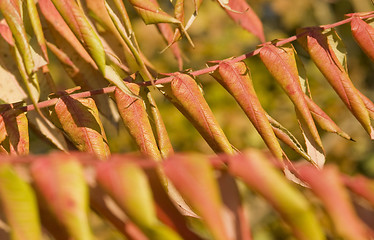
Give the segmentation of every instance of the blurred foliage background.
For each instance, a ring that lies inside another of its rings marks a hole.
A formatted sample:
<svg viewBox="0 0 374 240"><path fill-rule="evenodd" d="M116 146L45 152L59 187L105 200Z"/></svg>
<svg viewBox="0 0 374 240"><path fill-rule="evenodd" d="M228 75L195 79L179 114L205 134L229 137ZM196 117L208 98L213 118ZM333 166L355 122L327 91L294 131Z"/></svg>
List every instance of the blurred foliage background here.
<svg viewBox="0 0 374 240"><path fill-rule="evenodd" d="M320 132L327 155L327 163L336 163L344 173L360 173L374 178L374 146L364 130L349 112L333 90L299 45L295 42L295 47L306 68L313 98L343 130L347 132L356 142L348 141L336 135ZM200 69L205 67L207 61L224 59L252 51L260 42L252 35L234 23L216 1L207 0L202 3L197 19L189 30L189 32L196 46L193 50L185 39L179 43L184 55L184 69ZM295 36L296 28L329 24L343 19L345 14L353 12L365 12L374 10L371 0L248 0L248 2L262 20L267 41ZM250 122L230 95L208 75L198 76L206 99L231 143L238 149L253 148L265 148L264 143ZM254 84L259 98L266 111L291 131L302 142L301 134L291 102L267 71L257 56L245 60L251 70ZM213 153L199 134L180 112L159 93L153 90L154 95L160 109L172 143L176 152L187 152L194 151L206 153ZM178 71L178 65L170 50L160 53L166 45L154 25L146 26L131 7L127 4L129 14L141 49L160 74ZM374 100L374 65L353 40L350 31L349 25L343 25L336 29L346 46L348 54L348 66L351 78L356 87L372 100ZM260 198L247 193L252 209L257 209L251 213L251 223L255 240L276 239L292 239L275 215ZM117 127L102 118L112 152L129 152L138 150L127 132L121 121ZM51 55L51 71L57 81L58 88L62 90L74 86L53 55ZM91 216L99 239L120 239L116 234L102 229L109 229L95 216ZM42 153L50 151L50 147L33 135L30 148L35 153ZM171 3L167 0L159 0L164 10L172 10ZM284 146L289 157L293 160L298 160L298 156ZM189 6L192 11L192 1L185 1Z"/></svg>
<svg viewBox="0 0 374 240"><path fill-rule="evenodd" d="M298 44L294 43L295 47L305 66L314 99L344 131L351 135L356 142L347 141L336 135L320 132L327 155L327 162L337 162L344 172L350 173L359 172L374 178L374 146L364 131L354 119L321 74ZM207 0L203 2L196 20L189 31L196 47L192 48L185 39L179 43L183 52L184 62L184 69L190 69L197 70L205 67L207 61L223 59L239 55L254 50L260 42L252 35L234 23L216 1ZM248 0L248 2L262 20L267 41L289 37L295 35L296 29L302 27L322 25L336 22L343 19L345 14L353 12L365 12L374 10L374 7L370 0ZM222 127L231 143L238 149L244 149L250 147L262 148L266 146L250 122L230 95L208 75L198 77L207 100ZM254 85L263 106L270 114L298 137L302 143L301 135L291 102L272 78L257 56L246 60L252 74ZM166 100L157 91L153 92L162 114L173 145L176 151L196 151L206 153L212 153L209 147L187 120ZM154 25L146 26L129 4L126 4L140 47L145 55L152 63L159 73L168 73L178 71L178 66L170 50L161 53L166 45ZM350 75L355 86L373 101L374 97L374 65L360 49L351 36L349 25L343 25L336 29L346 46L348 54L348 66ZM114 126L103 119L112 152L127 152L136 150L136 146L122 124ZM51 70L58 82L59 89L65 89L73 86L72 81L68 81L69 77L63 72L57 62L52 60ZM30 148L36 152L47 152L49 148L35 139ZM172 5L168 0L158 1L165 10L172 10ZM298 156L284 148L292 160L297 160ZM187 6L192 10L192 1L186 1Z"/></svg>

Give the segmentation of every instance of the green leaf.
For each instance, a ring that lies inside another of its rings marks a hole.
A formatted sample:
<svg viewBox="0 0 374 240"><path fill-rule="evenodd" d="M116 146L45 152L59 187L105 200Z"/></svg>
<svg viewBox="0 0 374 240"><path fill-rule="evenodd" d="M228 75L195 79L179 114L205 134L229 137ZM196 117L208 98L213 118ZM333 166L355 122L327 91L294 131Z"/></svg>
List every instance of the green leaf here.
<svg viewBox="0 0 374 240"><path fill-rule="evenodd" d="M63 130L64 130L76 147L81 151L92 153L102 159L109 157L110 153L105 134L94 99L89 98L83 99L75 99L69 96L62 96L57 102L54 107L55 113Z"/></svg>
<svg viewBox="0 0 374 240"><path fill-rule="evenodd" d="M195 80L188 75L177 73L172 76L173 78L170 84L166 84L161 87L160 90L195 127L213 150L217 153L223 152L224 153L233 154L234 151L214 116L203 96Z"/></svg>
<svg viewBox="0 0 374 240"><path fill-rule="evenodd" d="M6 219L11 229L11 240L38 240L42 239L41 227L39 217L35 195L31 187L15 173L12 167L8 164L2 163L0 166L0 197L4 213L5 213Z"/></svg>
<svg viewBox="0 0 374 240"><path fill-rule="evenodd" d="M41 158L33 162L31 169L31 173L34 180L36 188L43 198L45 203L53 214L64 227L65 227L71 238L79 240L87 240L94 239L90 229L88 216L89 208L89 203L88 188L85 182L83 170L78 161L70 155L58 153L45 158Z"/></svg>

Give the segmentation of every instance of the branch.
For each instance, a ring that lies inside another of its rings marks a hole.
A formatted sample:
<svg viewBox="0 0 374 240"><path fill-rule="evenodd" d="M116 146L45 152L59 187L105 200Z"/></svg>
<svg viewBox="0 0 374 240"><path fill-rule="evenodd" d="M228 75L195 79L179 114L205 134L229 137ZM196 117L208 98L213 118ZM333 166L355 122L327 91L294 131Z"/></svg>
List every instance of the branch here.
<svg viewBox="0 0 374 240"><path fill-rule="evenodd" d="M345 24L350 23L353 17L359 17L362 19L374 18L374 12L369 12L364 14L356 13L346 14L347 18L338 22L332 24L324 25L320 26L321 28L326 29L334 28ZM106 94L114 92L116 87L114 85L109 87L93 90L77 93L69 94L69 96L76 98L83 98L101 94ZM19 106L19 103L14 103L10 104L0 104L0 113L10 109L18 109L25 112L35 110L35 108L32 104L25 106ZM221 60L212 61L210 62L218 64L198 70L188 73L194 77L205 74L212 72L216 70L220 61ZM234 63L241 61L254 56L258 54L265 43L255 50L245 54L236 57L230 60ZM275 43L275 46L281 46L294 41L308 33L308 30L298 34L285 39L283 39ZM40 108L43 108L55 105L59 98L54 98L52 99L40 102L36 105ZM154 83L155 85L159 85L171 82L174 76L168 76L162 78L156 79L152 79ZM152 81L148 81L146 82L136 83L142 86L152 86ZM127 77L123 80L131 83L131 78ZM166 75L172 75L171 73Z"/></svg>

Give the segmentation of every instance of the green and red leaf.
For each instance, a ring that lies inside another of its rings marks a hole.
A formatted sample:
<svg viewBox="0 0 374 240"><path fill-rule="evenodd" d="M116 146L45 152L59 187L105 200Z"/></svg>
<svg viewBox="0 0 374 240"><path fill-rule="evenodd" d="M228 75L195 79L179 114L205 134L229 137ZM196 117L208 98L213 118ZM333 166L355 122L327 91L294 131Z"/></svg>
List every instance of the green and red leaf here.
<svg viewBox="0 0 374 240"><path fill-rule="evenodd" d="M281 161L283 153L270 124L267 118L265 110L263 109L254 89L249 70L244 62L232 63L229 61L224 61L220 63L218 68L212 75L234 98L238 103L252 123L259 133L270 150Z"/></svg>
<svg viewBox="0 0 374 240"><path fill-rule="evenodd" d="M361 48L372 61L374 61L374 27L373 27L367 23L358 16L353 16L351 22L351 31L354 38Z"/></svg>
<svg viewBox="0 0 374 240"><path fill-rule="evenodd" d="M36 198L34 192L29 184L24 181L15 171L11 165L4 163L0 163L0 198L3 212L5 213L6 220L11 229L11 239L16 240L22 240L26 239L31 240L38 240L42 239L42 234Z"/></svg>
<svg viewBox="0 0 374 240"><path fill-rule="evenodd" d="M48 208L56 219L64 226L66 230L73 239L94 239L90 228L88 216L89 208L89 202L88 187L86 184L82 167L76 159L70 155L63 154L59 153L59 154L52 155L48 158L41 158L32 163L31 173L38 191Z"/></svg>
<svg viewBox="0 0 374 240"><path fill-rule="evenodd" d="M176 155L162 163L163 164L165 173L170 180L183 197L183 198L202 219L205 224L210 231L214 239L221 240L230 239L224 223L223 206L218 187L214 174L214 172L206 157L197 155L192 155L186 156Z"/></svg>
<svg viewBox="0 0 374 240"><path fill-rule="evenodd" d="M110 154L110 153L105 134L94 99L89 98L83 99L76 99L69 96L62 96L57 102L54 107L54 111L62 128L66 133L77 148L81 151L92 153L105 160Z"/></svg>
<svg viewBox="0 0 374 240"><path fill-rule="evenodd" d="M368 111L362 99L358 93L357 90L351 81L346 71L344 62L342 63L339 58L342 56L337 56L333 48L329 43L329 35L336 35L335 30L324 31L318 27L311 27L313 28L304 29L308 33L302 37L298 39L302 46L306 49L316 65L342 100L344 103L369 134L372 139L374 139L374 130L371 125Z"/></svg>
<svg viewBox="0 0 374 240"><path fill-rule="evenodd" d="M199 132L213 150L218 153L226 153L231 154L234 152L230 144L203 96L199 87L193 78L185 74L177 73L171 76L173 78L170 84L166 84L160 89L164 94L178 109L194 126Z"/></svg>

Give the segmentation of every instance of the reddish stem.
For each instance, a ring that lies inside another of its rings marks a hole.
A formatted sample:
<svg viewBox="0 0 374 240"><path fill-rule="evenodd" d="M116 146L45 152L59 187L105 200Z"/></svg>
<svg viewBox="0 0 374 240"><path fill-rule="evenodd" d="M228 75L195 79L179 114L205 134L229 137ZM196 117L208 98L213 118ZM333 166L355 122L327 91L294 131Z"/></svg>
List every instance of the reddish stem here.
<svg viewBox="0 0 374 240"><path fill-rule="evenodd" d="M370 12L365 15L356 14L356 13L346 15L348 18L332 24L324 25L320 26L321 28L326 29L334 28L350 22L353 17L359 17L362 19L374 18L374 12ZM115 86L105 88L87 91L78 93L70 94L71 97L78 98L90 97L95 95L102 94L107 94L115 91ZM19 107L15 104L3 104L0 113L10 108L16 109L20 109L22 111L28 111L35 110L35 106L30 105ZM217 69L219 61L212 61L218 64L202 69L188 73L193 76L197 76L205 74L212 72ZM253 51L236 57L231 60L233 63L238 62L257 55L260 51L262 47L260 47ZM285 39L283 39L275 43L276 46L280 46L294 41L308 33L308 31L303 32ZM58 98L55 98L38 103L37 106L41 108L52 106L58 101ZM166 77L154 80L154 85L169 83L173 78L171 75ZM153 84L150 80L146 82L138 83L139 85L144 86L149 86Z"/></svg>

